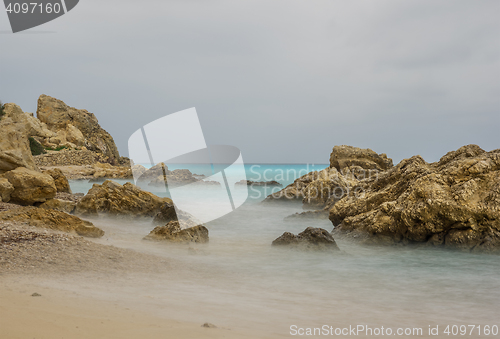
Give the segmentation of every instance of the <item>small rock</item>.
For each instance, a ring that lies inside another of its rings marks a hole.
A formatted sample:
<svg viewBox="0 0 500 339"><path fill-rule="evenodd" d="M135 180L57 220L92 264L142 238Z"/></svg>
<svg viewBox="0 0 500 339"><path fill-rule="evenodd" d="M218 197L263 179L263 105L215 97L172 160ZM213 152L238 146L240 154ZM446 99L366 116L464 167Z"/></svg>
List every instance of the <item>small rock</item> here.
<svg viewBox="0 0 500 339"><path fill-rule="evenodd" d="M211 328L216 328L218 327L213 324L207 322L205 323L200 327Z"/></svg>
<svg viewBox="0 0 500 339"><path fill-rule="evenodd" d="M38 297L42 295L40 294L35 292L36 293L34 293L30 296L34 297Z"/></svg>

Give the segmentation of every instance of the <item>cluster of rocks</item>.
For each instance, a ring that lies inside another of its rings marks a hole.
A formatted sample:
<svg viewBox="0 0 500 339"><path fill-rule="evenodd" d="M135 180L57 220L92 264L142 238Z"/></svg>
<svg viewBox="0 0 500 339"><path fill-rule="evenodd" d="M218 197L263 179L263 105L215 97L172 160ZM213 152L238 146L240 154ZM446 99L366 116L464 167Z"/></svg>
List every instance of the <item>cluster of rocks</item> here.
<svg viewBox="0 0 500 339"><path fill-rule="evenodd" d="M332 235L327 231L321 228L308 227L302 232L297 235L295 235L289 232L285 232L279 237L272 242L272 246L282 246L297 247L305 249L322 250L339 250L339 249Z"/></svg>
<svg viewBox="0 0 500 339"><path fill-rule="evenodd" d="M212 185L220 186L221 184L216 181L203 180L204 176L194 174L188 169L181 169L169 170L167 165L163 163L160 163L148 169L139 164L132 166L131 170L136 181L140 184L146 184L152 186L164 186L166 185L171 187L182 186L190 184L207 185Z"/></svg>
<svg viewBox="0 0 500 339"><path fill-rule="evenodd" d="M305 208L315 207L316 211L307 211L293 217L315 217L328 215L334 226L333 234L356 238L370 244L424 244L432 246L443 246L470 251L500 252L500 149L487 152L476 145L469 145L448 153L435 163L428 163L418 155L404 160L394 167L385 154L378 155L372 151L346 146L334 147L330 160L330 167L323 171L310 173L276 194L267 197L266 201L293 199L302 199ZM336 190L343 194L335 194Z"/></svg>

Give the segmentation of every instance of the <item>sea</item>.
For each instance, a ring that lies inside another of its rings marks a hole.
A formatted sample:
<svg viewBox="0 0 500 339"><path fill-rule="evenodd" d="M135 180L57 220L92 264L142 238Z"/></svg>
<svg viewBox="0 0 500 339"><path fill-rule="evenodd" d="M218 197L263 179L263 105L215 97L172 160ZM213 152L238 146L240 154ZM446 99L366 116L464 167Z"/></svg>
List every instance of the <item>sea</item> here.
<svg viewBox="0 0 500 339"><path fill-rule="evenodd" d="M340 252L308 251L271 246L272 241L285 232L299 233L309 226L331 231L334 227L329 220L285 219L289 215L303 211L301 202L261 203L267 195L280 189L275 187L240 187L241 196L247 196L243 203L225 215L205 223L209 231L209 244L177 244L142 240L154 227L150 220L99 217L90 221L105 231L105 236L95 242L133 250L169 259L177 263L163 272L154 272L150 275L130 275L124 280L108 282L107 287L89 289L99 297L181 321L209 322L224 328L250 329L282 337L376 337L380 336L403 337L451 337L484 338L499 337L500 315L500 256L470 253L439 248L363 246L344 239L336 239ZM284 187L308 172L326 168L328 164L244 164L247 179L255 181L279 181ZM212 204L210 188L200 186L187 194L208 205ZM94 183L80 180L70 182L73 193L87 193ZM193 173L211 176L209 172L191 167ZM227 179L232 182L240 180L227 170ZM157 195L169 196L168 191ZM121 184L128 180L114 180Z"/></svg>

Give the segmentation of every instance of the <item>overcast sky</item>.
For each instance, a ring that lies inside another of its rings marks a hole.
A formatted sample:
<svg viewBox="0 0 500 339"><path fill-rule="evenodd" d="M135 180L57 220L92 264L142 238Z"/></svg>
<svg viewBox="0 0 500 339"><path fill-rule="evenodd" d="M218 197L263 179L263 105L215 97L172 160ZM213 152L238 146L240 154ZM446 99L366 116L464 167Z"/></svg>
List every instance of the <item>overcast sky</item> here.
<svg viewBox="0 0 500 339"><path fill-rule="evenodd" d="M396 162L420 153L427 161L436 161L447 152L466 144L475 143L487 150L500 148L500 0L472 0L390 0L348 1L286 0L218 1L204 0L110 1L82 0L71 12L51 22L22 33L11 34L6 12L0 14L0 101L18 103L26 111L35 112L38 95L43 93L61 99L71 106L87 109L96 114L101 124L114 138L122 155L127 156L127 139L141 126L165 115L196 106L208 144L225 144L239 147L246 163L327 163L333 145L348 144L385 153Z"/></svg>

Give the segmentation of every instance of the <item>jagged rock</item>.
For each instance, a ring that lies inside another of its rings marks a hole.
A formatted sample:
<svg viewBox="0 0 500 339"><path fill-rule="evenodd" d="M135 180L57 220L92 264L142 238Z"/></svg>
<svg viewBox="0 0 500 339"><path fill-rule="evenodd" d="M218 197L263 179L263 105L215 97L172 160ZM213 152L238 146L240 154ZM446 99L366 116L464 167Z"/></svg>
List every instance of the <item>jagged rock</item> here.
<svg viewBox="0 0 500 339"><path fill-rule="evenodd" d="M108 158L101 154L97 153L87 150L62 150L55 152L49 152L46 154L39 155L34 157L34 160L37 165L41 167L68 166L83 166L88 165L92 166L98 162L105 162L109 160Z"/></svg>
<svg viewBox="0 0 500 339"><path fill-rule="evenodd" d="M57 199L50 199L38 206L38 207L46 209L50 209L63 212L70 214L75 210L77 203L72 201Z"/></svg>
<svg viewBox="0 0 500 339"><path fill-rule="evenodd" d="M320 209L330 207L343 197L347 195L353 194L359 180L349 171L342 173L338 172L336 168L327 168L323 170L311 172L297 179L291 184L280 191L267 196L264 202L269 202L277 200L285 201L302 199L303 207L309 209Z"/></svg>
<svg viewBox="0 0 500 339"><path fill-rule="evenodd" d="M187 169L177 169L173 171L169 171L165 176L163 174L158 176L148 184L154 186L158 186L165 185L165 181L169 186L180 186L195 183L206 183L201 180L193 176L191 172Z"/></svg>
<svg viewBox="0 0 500 339"><path fill-rule="evenodd" d="M154 217L153 222L156 225L163 225L171 221L177 221L177 216L175 208L173 203L167 202L162 205L157 213Z"/></svg>
<svg viewBox="0 0 500 339"><path fill-rule="evenodd" d="M447 154L437 163L426 163L419 155L403 160L396 166L379 174L378 178L360 181L363 194L356 196L347 196L336 203L330 211L329 218L336 227L334 232L357 232L365 239L369 234L368 243L398 244L424 243L454 247L466 250L500 252L500 150L486 152L475 145L469 145Z"/></svg>
<svg viewBox="0 0 500 339"><path fill-rule="evenodd" d="M23 205L32 205L38 202L44 202L55 197L57 190L53 178L49 175L34 171L23 167L20 167L8 172L3 175L13 186L14 190L11 194L11 202L17 203Z"/></svg>
<svg viewBox="0 0 500 339"><path fill-rule="evenodd" d="M282 184L278 182L273 180L273 181L258 182L247 180L241 180L237 182L236 181L235 185L242 186L242 185L249 186L255 186L274 187L280 187L284 186Z"/></svg>
<svg viewBox="0 0 500 339"><path fill-rule="evenodd" d="M148 240L165 240L173 242L190 242L205 243L209 241L209 234L208 230L205 226L201 225L196 226L184 229L181 229L178 221L170 221L164 226L158 226L153 229L148 236L143 239Z"/></svg>
<svg viewBox="0 0 500 339"><path fill-rule="evenodd" d="M38 170L33 160L28 139L29 135L28 132L29 128L26 123L27 117L17 105L8 103L4 105L4 111L6 114L0 119L0 174L7 172L19 167L25 167L34 170Z"/></svg>
<svg viewBox="0 0 500 339"><path fill-rule="evenodd" d="M61 170L57 168L52 169L43 171L44 174L48 174L49 175L54 179L55 185L57 189L57 192L68 193L72 194L69 183L67 179Z"/></svg>
<svg viewBox="0 0 500 339"><path fill-rule="evenodd" d="M5 178L0 178L0 202L4 202L6 203L10 201L10 198L11 194L14 190L14 188L12 184Z"/></svg>
<svg viewBox="0 0 500 339"><path fill-rule="evenodd" d="M75 216L63 212L47 209L32 207L22 207L5 211L0 213L0 220L4 221L23 222L35 227L46 228L71 233L75 233L82 236L97 238L104 236L104 231L94 226L91 222L83 220Z"/></svg>
<svg viewBox="0 0 500 339"><path fill-rule="evenodd" d="M356 147L344 145L339 146L335 146L332 151L330 158L330 167L335 168L339 171L341 171L348 167L354 166L358 166L365 170L374 170L383 171L393 167L392 159L388 158L386 154L378 154L370 149L363 149Z"/></svg>
<svg viewBox="0 0 500 339"><path fill-rule="evenodd" d="M58 134L58 137L61 143L68 141L72 142L78 145L82 143L81 137L84 138L83 142L85 147L89 150L103 154L109 158L111 163L118 164L120 157L117 148L111 135L100 126L97 119L94 114L82 109L78 109L68 106L62 101L43 94L38 98L37 115L38 119L47 125L48 129Z"/></svg>
<svg viewBox="0 0 500 339"><path fill-rule="evenodd" d="M123 186L113 181L107 180L101 185L95 183L85 196L78 203L75 212L78 215L95 215L99 213L105 213L111 215L122 215L142 217L154 217L165 203L172 203L171 199L158 197L150 192L144 191L138 187L130 183L125 183Z"/></svg>
<svg viewBox="0 0 500 339"><path fill-rule="evenodd" d="M272 245L288 245L304 247L308 249L320 249L339 250L339 249L332 235L327 231L321 228L308 227L302 232L297 235L295 235L289 232L285 232L279 237L272 242Z"/></svg>

